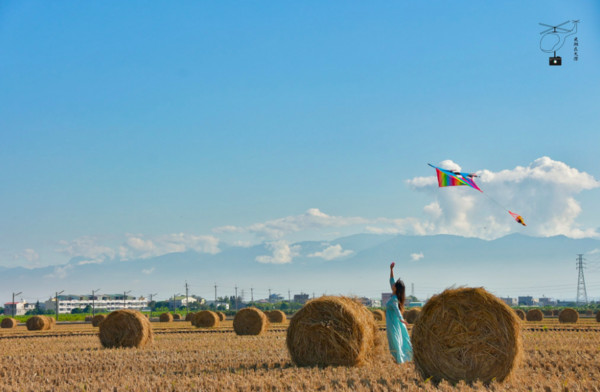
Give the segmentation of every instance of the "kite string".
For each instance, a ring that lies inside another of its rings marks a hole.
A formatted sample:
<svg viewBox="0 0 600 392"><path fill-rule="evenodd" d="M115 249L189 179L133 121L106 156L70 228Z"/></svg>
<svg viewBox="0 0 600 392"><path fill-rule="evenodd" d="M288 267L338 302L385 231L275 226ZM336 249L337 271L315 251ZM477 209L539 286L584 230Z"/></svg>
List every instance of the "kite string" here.
<svg viewBox="0 0 600 392"><path fill-rule="evenodd" d="M483 196L484 195L490 200L500 207L508 212L510 212L510 210L493 198L486 193L482 192Z"/></svg>

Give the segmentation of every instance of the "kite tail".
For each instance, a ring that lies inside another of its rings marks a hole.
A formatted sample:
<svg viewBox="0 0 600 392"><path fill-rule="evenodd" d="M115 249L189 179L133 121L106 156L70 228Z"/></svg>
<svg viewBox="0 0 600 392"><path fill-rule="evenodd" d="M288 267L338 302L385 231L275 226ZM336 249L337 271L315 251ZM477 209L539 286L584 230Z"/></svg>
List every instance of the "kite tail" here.
<svg viewBox="0 0 600 392"><path fill-rule="evenodd" d="M503 205L501 204L496 200L485 193L483 193L489 200L493 202L500 207L510 214L515 220L518 224L519 223L524 226L527 226L524 221L522 217L518 214L515 213L511 211Z"/></svg>

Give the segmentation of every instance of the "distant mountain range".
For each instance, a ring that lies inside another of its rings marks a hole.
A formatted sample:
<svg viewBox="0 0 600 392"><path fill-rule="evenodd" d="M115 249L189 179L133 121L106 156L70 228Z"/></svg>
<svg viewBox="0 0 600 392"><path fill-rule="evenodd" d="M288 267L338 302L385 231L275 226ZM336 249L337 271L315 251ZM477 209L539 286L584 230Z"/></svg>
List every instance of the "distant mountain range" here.
<svg viewBox="0 0 600 392"><path fill-rule="evenodd" d="M587 253L600 248L600 241L593 239L573 239L562 236L539 238L514 234L491 241L447 235L421 236L359 234L330 241L311 241L289 244L295 255L290 263L274 264L257 262L257 256L273 255L273 249L267 244L245 247L222 246L222 252L215 254L198 253L193 251L166 254L158 257L126 261L113 260L97 264L80 264L84 258L73 258L67 264L33 269L0 267L0 301L9 302L12 292L23 291L23 297L31 302L36 299L45 300L56 291L65 290L65 294L86 294L99 287L103 293L117 293L129 290L136 296L157 293L160 300L184 292L184 282L189 282L190 293L213 299L215 282L219 296L233 295L235 286L244 291L245 299L250 299L251 289L255 299L267 297L269 289L287 298L288 293L345 294L379 298L382 292L388 292L389 262L396 261L396 274L406 282L409 295L413 284L416 296L425 298L451 285L483 286L500 296L534 295L572 299L576 296L577 274L575 263L576 254ZM600 271L586 271L589 297L600 297Z"/></svg>

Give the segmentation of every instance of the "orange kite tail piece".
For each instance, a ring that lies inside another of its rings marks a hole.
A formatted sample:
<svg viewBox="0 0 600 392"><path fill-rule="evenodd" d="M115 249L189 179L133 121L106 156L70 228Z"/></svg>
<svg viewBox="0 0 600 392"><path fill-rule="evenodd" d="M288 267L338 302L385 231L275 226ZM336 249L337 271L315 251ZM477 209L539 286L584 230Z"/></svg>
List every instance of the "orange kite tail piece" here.
<svg viewBox="0 0 600 392"><path fill-rule="evenodd" d="M508 211L509 213L516 221L517 222L523 225L523 226L527 226L524 221L522 217L519 215L510 211Z"/></svg>

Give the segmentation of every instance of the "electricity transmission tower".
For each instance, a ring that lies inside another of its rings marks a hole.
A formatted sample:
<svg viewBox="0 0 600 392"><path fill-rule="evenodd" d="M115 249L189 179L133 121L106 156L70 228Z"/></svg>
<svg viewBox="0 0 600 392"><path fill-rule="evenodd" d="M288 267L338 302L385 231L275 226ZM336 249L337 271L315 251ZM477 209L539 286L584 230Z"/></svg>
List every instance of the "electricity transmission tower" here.
<svg viewBox="0 0 600 392"><path fill-rule="evenodd" d="M578 278L577 290L576 303L577 306L582 305L587 305L588 303L586 288L585 284L584 271L583 254L578 254L577 260Z"/></svg>

